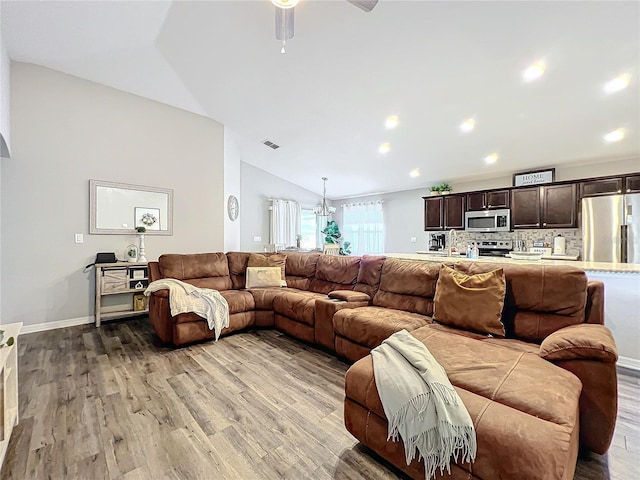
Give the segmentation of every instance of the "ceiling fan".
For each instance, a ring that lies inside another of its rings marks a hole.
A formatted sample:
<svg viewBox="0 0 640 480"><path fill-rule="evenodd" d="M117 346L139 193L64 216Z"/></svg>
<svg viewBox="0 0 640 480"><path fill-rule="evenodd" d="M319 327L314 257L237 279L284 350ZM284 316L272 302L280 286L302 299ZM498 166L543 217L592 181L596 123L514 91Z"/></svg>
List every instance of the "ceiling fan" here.
<svg viewBox="0 0 640 480"><path fill-rule="evenodd" d="M281 53L286 53L286 41L294 37L294 7L298 4L300 0L270 0L275 6L276 32L276 39L282 41ZM377 5L379 0L345 0L368 13Z"/></svg>

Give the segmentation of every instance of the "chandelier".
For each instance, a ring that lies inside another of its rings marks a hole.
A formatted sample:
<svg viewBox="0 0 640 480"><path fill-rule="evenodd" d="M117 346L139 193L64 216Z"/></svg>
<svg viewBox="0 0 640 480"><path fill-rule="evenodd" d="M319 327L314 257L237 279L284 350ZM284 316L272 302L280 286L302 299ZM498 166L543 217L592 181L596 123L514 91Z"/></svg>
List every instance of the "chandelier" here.
<svg viewBox="0 0 640 480"><path fill-rule="evenodd" d="M314 215L326 217L336 212L336 207L328 206L326 200L326 185L327 177L322 177L323 183L323 193L322 204L313 208Z"/></svg>

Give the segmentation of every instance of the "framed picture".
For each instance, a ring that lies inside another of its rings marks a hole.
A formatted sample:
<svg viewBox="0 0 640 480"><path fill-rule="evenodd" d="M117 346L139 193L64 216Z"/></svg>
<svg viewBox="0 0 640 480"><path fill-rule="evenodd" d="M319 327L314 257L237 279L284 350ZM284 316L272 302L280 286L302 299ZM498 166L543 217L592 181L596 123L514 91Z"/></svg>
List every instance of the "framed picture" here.
<svg viewBox="0 0 640 480"><path fill-rule="evenodd" d="M538 170L518 173L513 175L513 186L515 187L533 185L552 183L555 179L555 168L547 168L549 169Z"/></svg>
<svg viewBox="0 0 640 480"><path fill-rule="evenodd" d="M160 231L160 209L156 208L138 207L134 207L134 223L135 227L144 227L148 230L155 231Z"/></svg>
<svg viewBox="0 0 640 480"><path fill-rule="evenodd" d="M143 311L147 309L148 305L148 298L143 294L135 294L133 297L133 305L134 311Z"/></svg>

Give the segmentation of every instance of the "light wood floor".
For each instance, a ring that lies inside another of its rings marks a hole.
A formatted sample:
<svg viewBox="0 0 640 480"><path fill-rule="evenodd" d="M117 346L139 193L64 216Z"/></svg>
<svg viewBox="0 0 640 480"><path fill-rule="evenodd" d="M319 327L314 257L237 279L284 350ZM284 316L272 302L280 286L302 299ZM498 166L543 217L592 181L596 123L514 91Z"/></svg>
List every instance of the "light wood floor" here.
<svg viewBox="0 0 640 480"><path fill-rule="evenodd" d="M19 349L20 397L20 423L14 430L0 478L31 479L268 479L340 479L363 480L403 478L398 472L356 442L342 425L343 376L349 366L333 356L271 330L238 334L213 342L177 349L159 347L146 318L104 324L99 330L90 325L20 336ZM575 480L632 479L640 467L640 378L620 375L620 412L614 442L607 456L592 455L579 461Z"/></svg>

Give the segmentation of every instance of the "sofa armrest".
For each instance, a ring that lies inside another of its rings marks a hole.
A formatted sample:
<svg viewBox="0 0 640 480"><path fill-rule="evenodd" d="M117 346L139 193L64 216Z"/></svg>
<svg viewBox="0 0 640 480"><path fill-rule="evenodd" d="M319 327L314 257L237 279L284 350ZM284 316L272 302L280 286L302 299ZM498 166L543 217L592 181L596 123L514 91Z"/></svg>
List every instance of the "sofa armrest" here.
<svg viewBox="0 0 640 480"><path fill-rule="evenodd" d="M339 290L335 291L329 292L328 297L331 299L344 301L349 302L367 302L367 304L371 301L371 297L366 293L348 290Z"/></svg>
<svg viewBox="0 0 640 480"><path fill-rule="evenodd" d="M169 296L169 290L167 289L164 289L153 292L151 292L151 297L168 298Z"/></svg>
<svg viewBox="0 0 640 480"><path fill-rule="evenodd" d="M587 301L585 311L585 323L592 324L604 324L604 283L600 281L592 281L594 280L588 282L587 287Z"/></svg>
<svg viewBox="0 0 640 480"><path fill-rule="evenodd" d="M580 324L566 327L556 331L544 339L540 346L539 356L550 361L581 360L595 360L607 363L615 363L618 358L616 344L609 329L600 324Z"/></svg>
<svg viewBox="0 0 640 480"><path fill-rule="evenodd" d="M367 307L370 301L334 301L337 299L318 299L315 303L315 312L314 335L316 343L332 350L335 351L335 334L333 326L333 317L337 311L347 308ZM347 292L350 293L359 293L357 292ZM367 297L370 296L363 294Z"/></svg>

